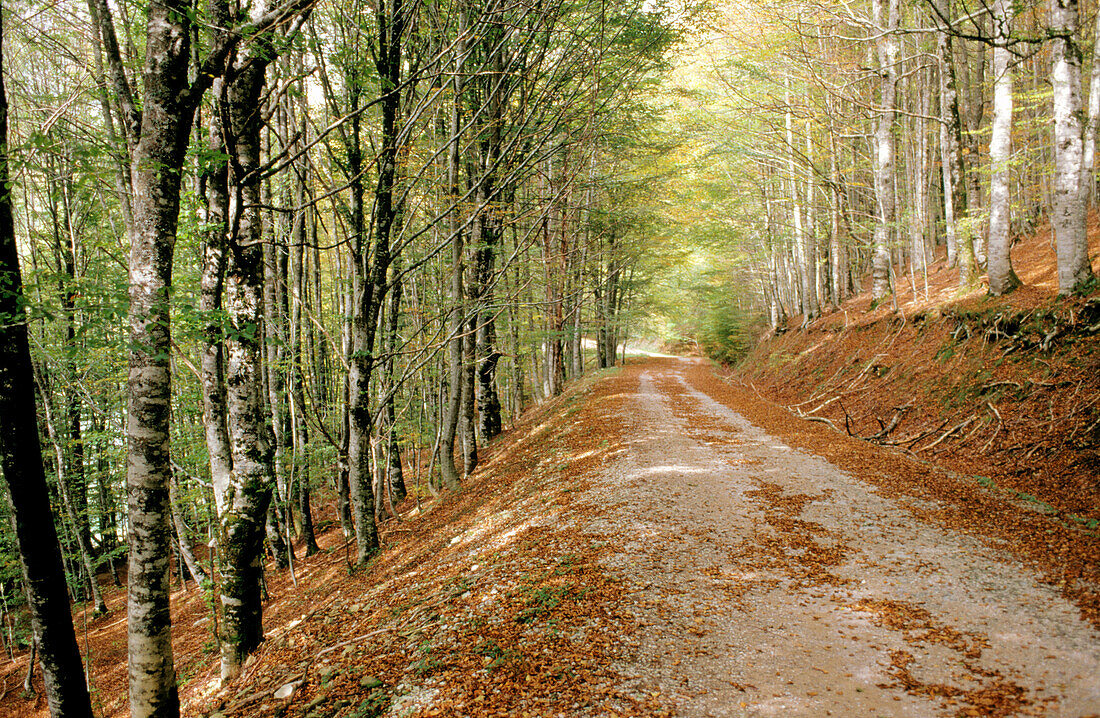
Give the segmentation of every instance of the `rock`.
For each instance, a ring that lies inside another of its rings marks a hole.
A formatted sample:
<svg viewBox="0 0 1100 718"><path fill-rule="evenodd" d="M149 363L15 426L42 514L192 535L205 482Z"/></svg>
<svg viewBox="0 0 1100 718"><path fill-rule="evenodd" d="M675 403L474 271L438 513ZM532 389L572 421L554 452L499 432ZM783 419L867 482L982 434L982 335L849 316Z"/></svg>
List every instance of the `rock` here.
<svg viewBox="0 0 1100 718"><path fill-rule="evenodd" d="M374 676L365 676L360 680L360 684L364 689L371 690L380 687L385 684L381 680Z"/></svg>
<svg viewBox="0 0 1100 718"><path fill-rule="evenodd" d="M339 675L340 671L336 666L329 665L322 667L319 671L319 675L323 686L324 685L331 681L335 676Z"/></svg>
<svg viewBox="0 0 1100 718"><path fill-rule="evenodd" d="M301 681L297 681L285 684L279 688L274 693L274 697L279 700L285 700L290 698L301 684Z"/></svg>

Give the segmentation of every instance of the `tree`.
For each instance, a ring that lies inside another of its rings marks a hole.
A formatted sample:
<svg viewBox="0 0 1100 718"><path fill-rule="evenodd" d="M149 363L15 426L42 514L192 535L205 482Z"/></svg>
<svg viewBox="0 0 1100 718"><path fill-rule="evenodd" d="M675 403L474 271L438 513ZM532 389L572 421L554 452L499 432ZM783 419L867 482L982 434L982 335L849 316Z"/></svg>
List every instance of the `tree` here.
<svg viewBox="0 0 1100 718"><path fill-rule="evenodd" d="M37 427L33 373L26 322L27 316L13 217L9 168L8 105L3 70L3 30L0 22L0 465L3 469L35 637L44 678L48 706L52 716L93 716L70 611L59 544L50 508Z"/></svg>
<svg viewBox="0 0 1100 718"><path fill-rule="evenodd" d="M1011 36L1011 9L1008 0L995 0L993 7L994 43L994 109L989 154L991 163L989 232L987 240L989 292L994 295L1007 294L1021 284L1011 265L1010 202L1009 178L1011 154L1011 134L1013 110L1011 52L1007 45ZM1070 202L1079 204L1076 179L1074 179ZM1063 210L1071 213L1076 212L1067 206ZM1080 225L1083 232L1083 213L1080 218ZM1080 130L1078 126L1078 145L1080 144ZM1079 166L1074 177L1079 177ZM1055 220L1056 229L1060 224Z"/></svg>
<svg viewBox="0 0 1100 718"><path fill-rule="evenodd" d="M877 68L880 78L878 116L876 120L874 182L876 206L872 266L873 277L872 296L874 300L883 300L891 290L890 275L891 247L896 212L894 178L896 149L894 128L896 109L898 47L896 34L899 18L898 0L874 0L873 4L876 38Z"/></svg>
<svg viewBox="0 0 1100 718"><path fill-rule="evenodd" d="M968 219L967 197L964 184L965 174L961 150L962 144L962 125L959 109L958 92L955 74L954 39L946 20L952 16L950 3L942 0L936 9L937 27L937 65L939 80L941 118L939 136L942 176L944 212L948 264L959 268L959 288L964 291L970 288L976 280L972 222Z"/></svg>
<svg viewBox="0 0 1100 718"><path fill-rule="evenodd" d="M1057 268L1059 293L1067 294L1082 288L1093 276L1088 254L1086 223L1088 192L1085 182L1091 177L1091 168L1085 165L1084 127L1080 99L1082 53L1078 37L1078 0L1051 0L1052 68L1055 167L1053 204L1051 222L1057 244ZM997 38L1003 42L1009 37L1008 12L1002 5L994 4ZM991 265L990 292L996 294L1011 290L1013 274L1005 283L1000 279L1004 272L999 270L995 292L993 270ZM1003 88L998 84L998 104L1005 103L1011 112L1011 78ZM1000 57L1004 69L996 72L1008 76L1009 50L998 44L995 48L995 57Z"/></svg>

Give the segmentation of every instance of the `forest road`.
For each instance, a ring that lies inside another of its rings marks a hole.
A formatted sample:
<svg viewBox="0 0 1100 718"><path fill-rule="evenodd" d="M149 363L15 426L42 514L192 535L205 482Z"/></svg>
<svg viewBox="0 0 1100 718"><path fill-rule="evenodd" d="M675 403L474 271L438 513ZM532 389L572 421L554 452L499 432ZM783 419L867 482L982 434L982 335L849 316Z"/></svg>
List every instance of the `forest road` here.
<svg viewBox="0 0 1100 718"><path fill-rule="evenodd" d="M1100 636L1054 588L1041 583L1031 571L977 539L926 524L906 508L907 499L889 498L818 457L790 448L714 398L717 380L703 361L655 359L623 371L626 437L592 489L605 508L591 531L610 540L604 566L622 579L640 629L625 639L624 660L617 668L638 692L659 691L683 716L921 716L1100 715Z"/></svg>

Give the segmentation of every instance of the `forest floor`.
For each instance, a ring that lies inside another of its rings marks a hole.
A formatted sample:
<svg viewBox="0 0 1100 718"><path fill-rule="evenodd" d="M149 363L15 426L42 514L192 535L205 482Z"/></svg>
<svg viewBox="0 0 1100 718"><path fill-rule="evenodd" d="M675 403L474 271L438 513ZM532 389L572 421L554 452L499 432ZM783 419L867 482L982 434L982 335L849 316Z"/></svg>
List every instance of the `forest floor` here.
<svg viewBox="0 0 1100 718"><path fill-rule="evenodd" d="M481 467L459 493L421 507L406 505L402 520L383 525L385 549L366 571L351 572L338 526L322 534L323 552L296 563L296 589L288 572L269 572L265 643L239 679L219 689L212 630L204 597L194 589L174 594L176 658L186 716L530 716L661 715L714 716L821 715L918 716L1100 715L1100 634L1065 589L1035 566L1020 524L1100 552L1096 536L999 492L960 480L911 458L803 420L719 376L702 360L648 358L589 378L535 411L488 448ZM98 715L126 715L124 596L111 594L112 615L77 625L92 661ZM0 716L46 715L41 701L24 701L17 689L26 660L23 656L1 674Z"/></svg>

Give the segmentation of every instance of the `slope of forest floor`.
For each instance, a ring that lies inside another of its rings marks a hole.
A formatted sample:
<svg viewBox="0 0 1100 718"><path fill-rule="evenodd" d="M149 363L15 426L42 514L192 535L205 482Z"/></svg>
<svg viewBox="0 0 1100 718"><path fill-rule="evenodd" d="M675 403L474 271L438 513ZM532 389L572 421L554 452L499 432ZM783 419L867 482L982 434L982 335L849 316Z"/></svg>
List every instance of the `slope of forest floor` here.
<svg viewBox="0 0 1100 718"><path fill-rule="evenodd" d="M1100 296L1057 299L1053 244L1047 228L1015 244L1013 260L1024 286L1004 298L988 297L983 285L964 295L956 292L957 274L942 259L931 266L927 281L899 275L897 299L872 308L869 291L856 296L804 327L797 317L759 345L732 374L730 379L785 407L795 416L892 450L938 470L919 478L887 480L900 491L952 499L939 518L962 529L998 537L1035 565L1078 604L1085 616L1100 626L1100 318ZM814 433L804 446L865 476L881 474L874 463L860 466L866 460ZM1100 251L1100 228L1093 222L1089 237L1093 257ZM1010 517L1003 511L1004 499L1027 510Z"/></svg>
<svg viewBox="0 0 1100 718"><path fill-rule="evenodd" d="M482 451L482 465L457 494L418 507L412 498L399 510L403 518L382 524L383 550L365 570L354 571L348 562L353 556L333 518L320 521L320 554L297 561L294 572L268 570L264 623L266 640L237 680L219 689L217 652L207 595L195 589L174 591L172 602L175 657L184 716L241 716L510 715L590 714L653 715L659 712L650 695L624 690L610 666L619 649L616 637L629 632L633 619L620 608L621 583L596 565L593 545L567 526L583 523L585 514L573 505L588 478L617 449L605 435L618 421L610 404L590 400L600 386L593 377L525 415L521 423ZM91 659L93 700L98 717L128 715L124 589L105 587L110 615L95 620L78 605L75 617L81 649ZM27 700L20 693L28 658L25 653L0 669L0 716L48 716L38 675L38 698ZM291 695L275 698L280 687Z"/></svg>

